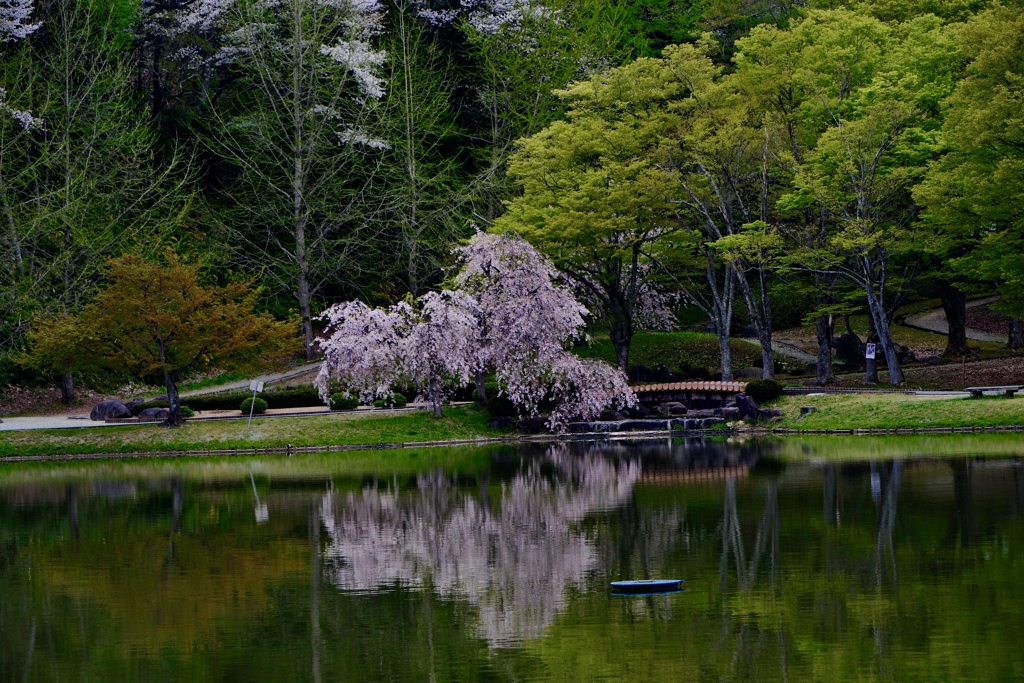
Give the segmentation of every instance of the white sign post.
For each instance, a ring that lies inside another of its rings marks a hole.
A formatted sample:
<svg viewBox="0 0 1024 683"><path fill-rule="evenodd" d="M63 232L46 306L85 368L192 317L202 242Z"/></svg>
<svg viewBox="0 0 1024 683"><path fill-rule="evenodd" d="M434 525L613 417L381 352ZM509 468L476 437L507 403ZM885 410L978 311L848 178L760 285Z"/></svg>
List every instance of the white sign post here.
<svg viewBox="0 0 1024 683"><path fill-rule="evenodd" d="M253 396L250 407L250 413L247 425L247 432L251 424L251 422L254 410L254 406L257 393L264 391L264 381L251 380L249 387L253 392Z"/></svg>
<svg viewBox="0 0 1024 683"><path fill-rule="evenodd" d="M876 357L876 343L867 343L865 349L865 358L867 359L874 360Z"/></svg>

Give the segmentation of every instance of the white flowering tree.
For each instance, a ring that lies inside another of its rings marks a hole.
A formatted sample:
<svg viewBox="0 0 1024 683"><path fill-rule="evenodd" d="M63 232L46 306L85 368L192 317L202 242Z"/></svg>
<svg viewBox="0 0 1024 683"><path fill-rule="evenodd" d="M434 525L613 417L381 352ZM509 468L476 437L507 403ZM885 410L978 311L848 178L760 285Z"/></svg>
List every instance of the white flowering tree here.
<svg viewBox="0 0 1024 683"><path fill-rule="evenodd" d="M0 44L11 42L23 39L35 31L41 26L41 22L32 22L31 18L34 8L34 0L0 0ZM7 93L4 88L0 86L0 115L12 117L25 131L40 127L43 122L32 116L31 112L14 108L8 103Z"/></svg>
<svg viewBox="0 0 1024 683"><path fill-rule="evenodd" d="M211 148L237 170L237 180L224 195L233 212L228 222L239 263L267 277L275 286L276 293L295 300L301 320L307 357L313 357L313 301L329 280L337 283L339 273L358 275L361 257L373 243L362 231L367 222L355 212L363 187L360 174L364 156L376 155L386 144L369 133L365 124L385 89L379 71L386 56L369 42L380 30L384 8L375 0L282 0L275 2L237 2L226 15L224 40L217 57L239 81L213 110L214 130L206 139Z"/></svg>
<svg viewBox="0 0 1024 683"><path fill-rule="evenodd" d="M506 396L526 415L536 415L543 405L553 405L549 425L555 428L574 418L591 419L608 407L626 407L636 403L623 374L602 361L580 359L564 347L574 338L582 336L586 309L574 299L569 285L548 259L514 233L499 235L479 233L458 251L460 268L453 281L457 289L430 293L418 299L416 307L404 302L386 309L373 309L360 302L348 302L327 310L329 339L321 343L325 358L316 382L325 401L334 381L365 399L390 394L392 385L406 383L421 388L439 416L444 386L467 385L474 376L481 393L483 373L493 371Z"/></svg>
<svg viewBox="0 0 1024 683"><path fill-rule="evenodd" d="M32 21L32 16L34 9L34 0L0 0L0 43L8 42L23 39L39 28L41 23Z"/></svg>
<svg viewBox="0 0 1024 683"><path fill-rule="evenodd" d="M138 21L135 28L140 69L137 77L139 90L148 91L151 114L154 120L159 121L166 106L192 101L204 109L208 106L215 81L216 67L224 62L225 55L221 53L221 41L233 12L236 0L141 0Z"/></svg>

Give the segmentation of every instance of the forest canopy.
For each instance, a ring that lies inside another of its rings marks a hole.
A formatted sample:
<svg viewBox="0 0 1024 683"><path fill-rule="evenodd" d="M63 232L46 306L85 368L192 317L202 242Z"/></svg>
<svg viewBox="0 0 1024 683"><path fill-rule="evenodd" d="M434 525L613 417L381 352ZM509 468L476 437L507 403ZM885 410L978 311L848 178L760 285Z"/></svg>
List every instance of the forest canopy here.
<svg viewBox="0 0 1024 683"><path fill-rule="evenodd" d="M1024 8L1018 0L903 1L611 0L0 0L0 383L58 380L72 396L77 361L40 373L12 361L30 347L34 325L78 316L107 285L104 263L128 253L156 261L167 249L208 264L219 274L245 274L267 315L300 321L303 355L314 358L322 311L344 300L384 307L440 289L457 261L457 250L478 230L515 231L545 253L575 284L592 329L609 333L620 369L627 368L634 331L695 321L718 334L722 377L733 376L729 336L748 325L762 348L763 374L773 374L773 333L781 323L814 325L818 335L818 381L830 379L837 319L863 313L891 382L902 382L899 352L888 331L899 308L913 298L940 297L950 323L948 355L967 353L962 321L968 296L998 294L997 308L1010 319L1010 346L1024 346L1024 123Z"/></svg>

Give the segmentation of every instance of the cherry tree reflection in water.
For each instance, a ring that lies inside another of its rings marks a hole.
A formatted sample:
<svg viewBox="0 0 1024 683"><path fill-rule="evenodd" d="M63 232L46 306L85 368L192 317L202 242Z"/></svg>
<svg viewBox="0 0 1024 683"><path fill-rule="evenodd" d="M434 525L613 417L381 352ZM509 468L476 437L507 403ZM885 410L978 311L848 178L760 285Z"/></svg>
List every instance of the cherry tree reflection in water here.
<svg viewBox="0 0 1024 683"><path fill-rule="evenodd" d="M467 600L477 608L479 635L493 646L507 645L538 636L555 619L570 590L583 590L587 575L601 566L595 540L580 524L588 515L625 504L642 470L637 459L616 462L594 452L575 454L562 445L553 445L542 460L528 460L510 481L501 483L499 499L490 504L486 498L458 488L456 481L441 473L420 478L415 492L401 492L391 488L370 487L354 493L327 492L322 500L321 515L328 537L324 558L325 574L335 585L345 590L376 591L393 585L433 591L442 598Z"/></svg>

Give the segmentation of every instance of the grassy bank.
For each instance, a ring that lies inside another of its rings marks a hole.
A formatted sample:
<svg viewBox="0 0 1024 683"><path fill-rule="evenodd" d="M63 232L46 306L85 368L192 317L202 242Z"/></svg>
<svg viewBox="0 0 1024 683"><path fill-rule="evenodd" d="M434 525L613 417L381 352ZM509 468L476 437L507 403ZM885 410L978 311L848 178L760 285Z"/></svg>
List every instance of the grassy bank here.
<svg viewBox="0 0 1024 683"><path fill-rule="evenodd" d="M684 367L706 369L712 373L721 368L717 337L713 334L693 332L637 332L632 339L630 350L630 365L642 364L651 367L664 364L673 369ZM574 350L581 357L602 359L612 364L616 362L615 350L607 335L595 335L588 345ZM758 347L733 338L730 345L732 350L734 368L740 368L748 366L761 357Z"/></svg>
<svg viewBox="0 0 1024 683"><path fill-rule="evenodd" d="M153 425L130 425L114 427L6 432L0 433L0 457L89 453L149 452L180 450L255 448L283 448L289 444L296 446L321 446L436 441L474 438L499 435L488 427L489 418L485 412L469 407L446 408L443 418L435 419L426 410L383 415L360 415L345 413L289 418L256 418L248 431L244 420L194 421L174 429Z"/></svg>
<svg viewBox="0 0 1024 683"><path fill-rule="evenodd" d="M986 427L1024 425L1024 398L987 397L982 399L938 396L916 396L893 394L835 394L816 396L784 396L771 406L783 410L783 419L774 426L798 430L896 429L962 427ZM801 406L814 406L816 411L798 420Z"/></svg>

